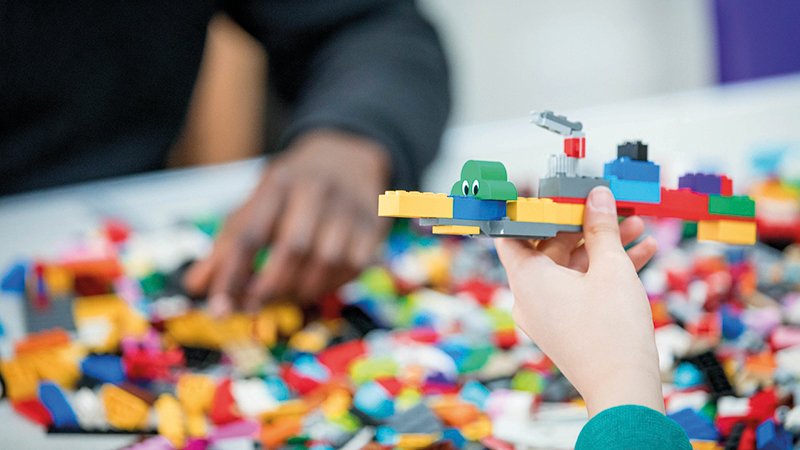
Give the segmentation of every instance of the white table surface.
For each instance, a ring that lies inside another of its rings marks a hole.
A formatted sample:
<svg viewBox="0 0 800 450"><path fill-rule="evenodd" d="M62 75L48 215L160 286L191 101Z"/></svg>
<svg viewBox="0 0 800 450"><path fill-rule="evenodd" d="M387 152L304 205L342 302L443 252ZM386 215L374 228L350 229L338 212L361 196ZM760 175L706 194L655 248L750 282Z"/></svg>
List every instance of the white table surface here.
<svg viewBox="0 0 800 450"><path fill-rule="evenodd" d="M574 111L555 111L583 122L587 137L587 157L583 167L584 174L602 174L602 163L616 157L616 145L622 141L640 139L649 144L650 159L662 165L662 178L665 186L676 186L678 175L689 169L703 168L725 172L734 177L734 189L741 192L748 170L748 154L755 148L783 144L800 144L800 75L778 79L669 95ZM60 243L96 229L104 217L121 217L136 228L146 230L169 226L177 220L228 211L240 202L254 185L264 163L263 158L218 166L166 171L0 198L0 271L4 271L18 258L53 257ZM531 125L524 110L518 119L454 128L446 134L441 155L427 173L424 182L426 190L448 193L464 161L471 158L503 161L511 179L520 185L531 184L545 172L547 155L561 151L561 137ZM0 449L115 449L132 442L130 437L46 436L40 428L16 416L6 401L0 403ZM7 355L11 337L19 336L23 331L20 303L14 296L0 293L0 316L7 335L0 344L0 351ZM547 105L531 105L533 109L547 109Z"/></svg>

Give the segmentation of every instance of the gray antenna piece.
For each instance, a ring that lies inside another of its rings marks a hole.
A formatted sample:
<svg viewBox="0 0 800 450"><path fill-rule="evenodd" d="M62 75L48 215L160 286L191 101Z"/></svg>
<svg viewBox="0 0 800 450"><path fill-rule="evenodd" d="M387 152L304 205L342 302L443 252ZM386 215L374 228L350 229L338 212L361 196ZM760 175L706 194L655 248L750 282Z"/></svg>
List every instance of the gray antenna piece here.
<svg viewBox="0 0 800 450"><path fill-rule="evenodd" d="M532 111L533 117L532 122L541 127L566 137L583 137L584 133L581 132L582 128L582 122L569 122L565 116L557 116L551 111L544 111L542 112Z"/></svg>

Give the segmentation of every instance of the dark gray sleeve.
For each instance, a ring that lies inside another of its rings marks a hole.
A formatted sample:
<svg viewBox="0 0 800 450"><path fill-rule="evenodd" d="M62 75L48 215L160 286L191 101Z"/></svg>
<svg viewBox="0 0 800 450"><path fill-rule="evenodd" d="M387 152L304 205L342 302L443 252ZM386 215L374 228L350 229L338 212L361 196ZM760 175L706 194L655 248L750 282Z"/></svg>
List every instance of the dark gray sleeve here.
<svg viewBox="0 0 800 450"><path fill-rule="evenodd" d="M382 143L391 153L393 168L392 186L397 189L417 189L422 171L436 155L450 106L447 66L439 40L433 28L419 14L412 0L256 0L226 3L226 12L265 45L268 53L270 82L282 100L291 106L289 120L281 140L281 146L285 147L301 134L311 129L328 127L342 129L370 137Z"/></svg>

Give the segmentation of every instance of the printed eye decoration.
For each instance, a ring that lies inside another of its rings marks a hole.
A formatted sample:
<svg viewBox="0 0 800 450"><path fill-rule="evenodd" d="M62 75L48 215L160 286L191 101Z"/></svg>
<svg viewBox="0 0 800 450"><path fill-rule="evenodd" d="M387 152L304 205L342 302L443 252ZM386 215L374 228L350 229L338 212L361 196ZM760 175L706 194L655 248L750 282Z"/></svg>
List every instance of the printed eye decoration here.
<svg viewBox="0 0 800 450"><path fill-rule="evenodd" d="M467 180L463 180L462 187L462 192L464 196L469 196L470 194L470 185L468 181Z"/></svg>
<svg viewBox="0 0 800 450"><path fill-rule="evenodd" d="M478 180L477 179L473 181L472 188L472 194L473 196L477 196L478 194L480 185Z"/></svg>

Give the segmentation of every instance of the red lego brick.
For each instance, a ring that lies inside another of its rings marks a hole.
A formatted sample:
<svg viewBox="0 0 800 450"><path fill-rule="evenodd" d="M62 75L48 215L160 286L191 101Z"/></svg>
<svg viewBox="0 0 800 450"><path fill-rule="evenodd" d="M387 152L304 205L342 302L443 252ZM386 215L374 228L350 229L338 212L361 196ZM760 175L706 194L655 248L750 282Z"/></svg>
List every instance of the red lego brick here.
<svg viewBox="0 0 800 450"><path fill-rule="evenodd" d="M471 279L460 286L457 293L469 293L476 301L482 305L488 305L491 301L492 298L498 286L478 279Z"/></svg>
<svg viewBox="0 0 800 450"><path fill-rule="evenodd" d="M231 379L224 379L217 387L213 399L212 408L209 414L209 419L216 425L222 425L234 422L240 419L241 417L236 407L236 403L231 391Z"/></svg>
<svg viewBox="0 0 800 450"><path fill-rule="evenodd" d="M366 347L362 340L356 340L347 342L329 347L317 355L319 362L330 369L331 373L341 374L346 373L349 364L355 359L366 353Z"/></svg>
<svg viewBox="0 0 800 450"><path fill-rule="evenodd" d="M719 195L729 197L733 195L732 186L732 179L731 179L724 175L721 175L721 191Z"/></svg>
<svg viewBox="0 0 800 450"><path fill-rule="evenodd" d="M183 367L185 364L184 353L179 349L168 350L160 352L138 348L134 350L125 352L123 356L123 360L125 364L127 375L130 379L139 379L152 380L167 379L172 372L172 368Z"/></svg>
<svg viewBox="0 0 800 450"><path fill-rule="evenodd" d="M499 330L494 333L494 344L498 347L507 350L518 344L518 340L515 329L510 329L508 330Z"/></svg>
<svg viewBox="0 0 800 450"><path fill-rule="evenodd" d="M564 138L564 152L567 156L577 158L585 158L585 137L581 137L579 138Z"/></svg>
<svg viewBox="0 0 800 450"><path fill-rule="evenodd" d="M50 413L38 399L29 399L31 400L19 401L12 401L11 403L14 410L19 414L38 424L42 425L46 427L52 424L52 419Z"/></svg>
<svg viewBox="0 0 800 450"><path fill-rule="evenodd" d="M108 240L116 244L122 243L126 241L131 231L129 226L121 220L117 219L109 219L105 221L105 233Z"/></svg>
<svg viewBox="0 0 800 450"><path fill-rule="evenodd" d="M312 378L303 375L294 370L291 365L286 365L281 368L280 373L286 384L296 392L302 395L308 394L318 388L321 384L320 382Z"/></svg>
<svg viewBox="0 0 800 450"><path fill-rule="evenodd" d="M384 378L379 378L374 381L379 384L385 388L388 393L392 396L397 396L403 386L401 382L397 378L391 377Z"/></svg>
<svg viewBox="0 0 800 450"><path fill-rule="evenodd" d="M543 198L547 198L552 200L557 203L583 204L585 204L586 198L559 197L541 197Z"/></svg>

